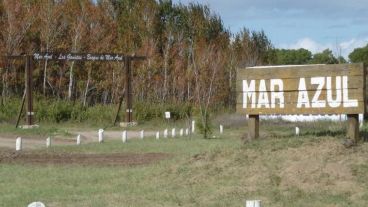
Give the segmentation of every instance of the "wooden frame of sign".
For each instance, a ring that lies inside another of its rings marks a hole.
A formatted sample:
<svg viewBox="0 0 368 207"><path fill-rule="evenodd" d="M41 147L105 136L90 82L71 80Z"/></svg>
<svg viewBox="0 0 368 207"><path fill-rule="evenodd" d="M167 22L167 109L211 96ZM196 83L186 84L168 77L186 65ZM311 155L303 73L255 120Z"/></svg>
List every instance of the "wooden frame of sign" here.
<svg viewBox="0 0 368 207"><path fill-rule="evenodd" d="M11 55L3 56L6 60L7 63L9 59L19 59L25 61L25 92L23 98L16 125L16 129L17 128L22 114L25 100L27 100L26 109L27 124L32 127L34 120L32 89L32 75L34 67L33 61L72 61L113 62L124 62L126 68L125 72L126 76L126 88L125 92L126 102L126 122L129 124L133 123L133 100L132 83L133 79L132 68L132 61L143 60L147 58L144 56L135 56L125 55L117 53L43 53L38 53L19 55ZM122 95L119 99L118 107L114 121L114 125L116 124L119 118L119 114L123 99Z"/></svg>
<svg viewBox="0 0 368 207"><path fill-rule="evenodd" d="M337 64L335 65L307 65L273 66L263 66L242 68L238 68L237 85L237 112L243 114L249 115L249 133L248 131L249 138L259 138L259 115L317 115L347 114L348 120L348 127L347 136L355 141L359 140L359 114L366 114L366 96L365 92L366 84L366 70L363 64Z"/></svg>

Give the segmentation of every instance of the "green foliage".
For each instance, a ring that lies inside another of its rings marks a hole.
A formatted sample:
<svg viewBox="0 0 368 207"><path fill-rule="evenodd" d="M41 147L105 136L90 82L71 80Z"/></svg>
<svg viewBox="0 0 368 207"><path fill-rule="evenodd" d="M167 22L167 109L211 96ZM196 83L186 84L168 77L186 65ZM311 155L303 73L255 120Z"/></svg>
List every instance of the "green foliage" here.
<svg viewBox="0 0 368 207"><path fill-rule="evenodd" d="M368 65L368 43L365 47L353 49L355 50L353 52L349 54L349 59L354 63L358 63L362 62L367 65Z"/></svg>
<svg viewBox="0 0 368 207"><path fill-rule="evenodd" d="M212 126L209 113L208 112L204 114L202 114L201 118L200 116L196 122L196 125L198 130L200 134L202 134L205 139L208 138L209 135L212 134Z"/></svg>
<svg viewBox="0 0 368 207"><path fill-rule="evenodd" d="M323 51L324 52L314 54L312 59L310 63L315 64L335 64L339 63L337 59L335 58L330 49L327 49Z"/></svg>
<svg viewBox="0 0 368 207"><path fill-rule="evenodd" d="M274 62L274 64L279 65L291 65L306 64L310 62L312 58L312 53L305 49L301 48L297 50L293 49L276 49L275 51L276 59Z"/></svg>
<svg viewBox="0 0 368 207"><path fill-rule="evenodd" d="M14 98L10 98L5 101L3 106L0 107L0 122L7 121L11 121L7 118L11 117L14 119L10 120L15 123L16 119L16 117L18 114L19 109L21 104L20 99Z"/></svg>
<svg viewBox="0 0 368 207"><path fill-rule="evenodd" d="M116 112L117 106L113 104L107 105L97 104L90 107L84 107L82 103L62 100L46 99L38 97L34 104L36 119L39 123L46 122L59 123L66 122L99 124L100 123L112 123ZM133 116L136 121L147 121L158 118L164 119L164 111L171 111L171 120L177 120L184 119L191 116L192 110L192 105L185 103L162 103L140 102L135 102L133 106ZM15 123L20 107L21 99L13 98L6 101L4 107L0 107L0 121L5 122L10 122ZM122 119L125 115L124 108L122 108L119 115Z"/></svg>
<svg viewBox="0 0 368 207"><path fill-rule="evenodd" d="M149 121L156 118L164 119L164 112L168 111L171 112L171 119L173 120L177 120L184 119L190 117L192 109L191 105L186 103L162 103L140 102L136 102L134 105L133 110L133 114L134 118L138 121Z"/></svg>
<svg viewBox="0 0 368 207"><path fill-rule="evenodd" d="M337 59L339 64L343 64L348 63L346 59L342 56L339 56Z"/></svg>

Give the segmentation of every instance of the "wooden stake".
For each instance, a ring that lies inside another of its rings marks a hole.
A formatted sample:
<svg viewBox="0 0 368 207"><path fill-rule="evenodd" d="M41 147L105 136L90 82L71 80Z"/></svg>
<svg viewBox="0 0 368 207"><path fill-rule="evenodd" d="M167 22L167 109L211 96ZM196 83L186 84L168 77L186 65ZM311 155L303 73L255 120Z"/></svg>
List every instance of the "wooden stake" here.
<svg viewBox="0 0 368 207"><path fill-rule="evenodd" d="M127 132L125 129L122 133L122 142L125 143L127 142Z"/></svg>
<svg viewBox="0 0 368 207"><path fill-rule="evenodd" d="M103 129L99 129L98 134L98 139L99 143L102 143L104 140L104 130Z"/></svg>
<svg viewBox="0 0 368 207"><path fill-rule="evenodd" d="M32 60L33 60L31 56L27 55L26 57L25 70L25 75L26 85L25 87L27 104L26 107L26 117L27 125L32 126L33 124L33 114L34 116L33 107L33 103L32 92L33 88L32 83L32 77L33 67Z"/></svg>
<svg viewBox="0 0 368 207"><path fill-rule="evenodd" d="M77 137L77 145L80 145L81 143L81 137L80 133Z"/></svg>
<svg viewBox="0 0 368 207"><path fill-rule="evenodd" d="M347 136L348 138L353 140L356 144L358 142L360 137L359 136L359 114L349 114L347 115L348 121Z"/></svg>
<svg viewBox="0 0 368 207"><path fill-rule="evenodd" d="M130 57L126 57L125 61L126 71L126 87L125 91L126 101L126 121L127 123L131 123L133 121L132 116L132 94L132 77L131 66L131 62L132 58Z"/></svg>
<svg viewBox="0 0 368 207"><path fill-rule="evenodd" d="M20 137L19 136L16 140L16 151L21 151L22 149L22 138Z"/></svg>
<svg viewBox="0 0 368 207"><path fill-rule="evenodd" d="M255 139L259 138L259 115L249 115L248 126L248 137L251 139Z"/></svg>
<svg viewBox="0 0 368 207"><path fill-rule="evenodd" d="M46 140L46 147L49 148L51 147L51 137L48 137Z"/></svg>

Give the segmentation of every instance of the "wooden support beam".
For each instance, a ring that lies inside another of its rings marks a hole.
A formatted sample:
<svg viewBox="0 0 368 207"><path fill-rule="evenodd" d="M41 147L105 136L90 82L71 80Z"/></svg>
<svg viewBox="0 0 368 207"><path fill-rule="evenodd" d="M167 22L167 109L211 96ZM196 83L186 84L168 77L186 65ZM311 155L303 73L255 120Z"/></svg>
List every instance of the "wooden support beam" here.
<svg viewBox="0 0 368 207"><path fill-rule="evenodd" d="M120 121L120 117L119 114L121 107L123 99L124 98L120 97L119 100L118 106L116 114L114 121L114 124L112 125L116 125L117 122Z"/></svg>
<svg viewBox="0 0 368 207"><path fill-rule="evenodd" d="M126 100L126 121L127 123L131 123L133 121L132 112L133 114L132 107L132 78L131 65L131 61L132 61L131 57L126 57L126 63L125 61L126 69L126 88L125 92Z"/></svg>
<svg viewBox="0 0 368 207"><path fill-rule="evenodd" d="M25 71L26 69L25 75L26 87L25 85L26 95L27 104L26 107L26 121L27 125L33 125L33 115L34 117L33 107L32 86L32 79L33 65L32 60L33 60L32 56L27 55L26 57L25 64Z"/></svg>
<svg viewBox="0 0 368 207"><path fill-rule="evenodd" d="M359 133L359 114L348 114L347 116L348 120L347 137L356 143L358 142L360 138Z"/></svg>
<svg viewBox="0 0 368 207"><path fill-rule="evenodd" d="M248 138L251 139L255 139L259 138L259 115L249 115L248 126Z"/></svg>
<svg viewBox="0 0 368 207"><path fill-rule="evenodd" d="M17 120L16 124L16 128L18 128L20 121L23 111L26 97L26 91L25 89L23 96L21 106L19 111Z"/></svg>

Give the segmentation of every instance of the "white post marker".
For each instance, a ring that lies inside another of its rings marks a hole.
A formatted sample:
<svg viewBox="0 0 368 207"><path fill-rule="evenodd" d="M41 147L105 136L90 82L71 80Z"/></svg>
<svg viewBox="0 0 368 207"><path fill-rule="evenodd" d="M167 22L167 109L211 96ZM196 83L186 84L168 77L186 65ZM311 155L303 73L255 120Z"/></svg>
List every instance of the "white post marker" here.
<svg viewBox="0 0 368 207"><path fill-rule="evenodd" d="M143 139L144 139L144 130L141 130L140 134L140 138Z"/></svg>
<svg viewBox="0 0 368 207"><path fill-rule="evenodd" d="M190 135L189 134L189 130L190 129L186 128L185 133L186 136Z"/></svg>
<svg viewBox="0 0 368 207"><path fill-rule="evenodd" d="M45 207L45 204L41 203L43 202L38 201L37 202L33 202L28 205L27 207Z"/></svg>
<svg viewBox="0 0 368 207"><path fill-rule="evenodd" d="M20 137L19 136L16 140L16 151L21 151L22 149L22 138Z"/></svg>
<svg viewBox="0 0 368 207"><path fill-rule="evenodd" d="M160 132L158 130L156 133L156 140L159 140L160 136Z"/></svg>
<svg viewBox="0 0 368 207"><path fill-rule="evenodd" d="M125 143L127 142L127 132L125 129L122 133L122 142Z"/></svg>
<svg viewBox="0 0 368 207"><path fill-rule="evenodd" d="M81 137L80 133L77 137L77 145L80 145L81 143Z"/></svg>
<svg viewBox="0 0 368 207"><path fill-rule="evenodd" d="M191 130L193 134L195 131L195 122L196 121L192 120L192 125Z"/></svg>
<svg viewBox="0 0 368 207"><path fill-rule="evenodd" d="M164 132L164 138L167 138L168 136L168 129L165 129Z"/></svg>
<svg viewBox="0 0 368 207"><path fill-rule="evenodd" d="M295 127L295 132L296 136L299 136L300 132L300 131L299 127Z"/></svg>
<svg viewBox="0 0 368 207"><path fill-rule="evenodd" d="M183 129L180 129L180 135L182 138L183 134Z"/></svg>
<svg viewBox="0 0 368 207"><path fill-rule="evenodd" d="M172 130L171 136L172 134L172 138L175 138L176 134L176 129L174 127Z"/></svg>
<svg viewBox="0 0 368 207"><path fill-rule="evenodd" d="M223 134L223 125L220 125L220 134Z"/></svg>
<svg viewBox="0 0 368 207"><path fill-rule="evenodd" d="M261 201L259 200L247 200L246 203L246 207L261 207Z"/></svg>
<svg viewBox="0 0 368 207"><path fill-rule="evenodd" d="M98 139L99 143L102 143L104 140L104 130L103 129L99 129L98 134Z"/></svg>
<svg viewBox="0 0 368 207"><path fill-rule="evenodd" d="M46 146L47 148L51 147L51 139L49 136L46 140Z"/></svg>

